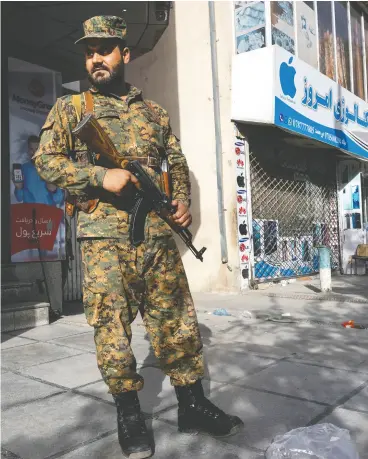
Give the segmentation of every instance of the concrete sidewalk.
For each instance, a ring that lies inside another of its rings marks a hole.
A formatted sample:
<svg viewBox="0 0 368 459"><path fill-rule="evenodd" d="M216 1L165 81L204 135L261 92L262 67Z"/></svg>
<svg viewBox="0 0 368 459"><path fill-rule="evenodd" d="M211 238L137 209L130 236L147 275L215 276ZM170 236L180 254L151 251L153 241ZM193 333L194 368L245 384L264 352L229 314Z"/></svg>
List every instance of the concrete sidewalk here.
<svg viewBox="0 0 368 459"><path fill-rule="evenodd" d="M264 314L279 315L283 313L291 314L293 318L299 321L309 321L327 325L334 325L339 326L343 321L354 320L368 325L368 316L367 312L368 300L368 276L348 276L334 275L332 279L332 291L328 293L321 293L319 287L319 277L315 276L301 280L296 280L283 283L272 283L260 284L257 290L247 290L242 295L220 294L204 294L198 293L194 295L197 306L211 311L217 308L226 308L237 317L246 317Z"/></svg>
<svg viewBox="0 0 368 459"><path fill-rule="evenodd" d="M145 378L145 387L140 394L142 407L153 430L156 457L160 459L202 458L215 459L262 459L273 437L294 428L320 422L328 422L349 429L360 453L360 459L368 459L368 330L343 329L339 323L342 317L362 319L366 316L366 303L345 301L348 297L327 301L321 300L316 292L311 292L312 299L295 298L305 293L300 284L273 288L241 295L194 295L205 348L206 364L205 388L212 401L227 411L240 416L246 422L244 431L229 439L215 440L205 436L183 436L176 432L176 402L173 388L158 368L142 324L138 319L133 325L133 347L141 373ZM27 459L122 458L116 435L116 412L96 365L92 329L86 325L83 313L65 316L55 323L30 330L2 334L2 457ZM292 323L271 322L255 318L260 312L271 314L275 311L289 312L299 321ZM232 316L217 316L212 313L217 307L226 308Z"/></svg>

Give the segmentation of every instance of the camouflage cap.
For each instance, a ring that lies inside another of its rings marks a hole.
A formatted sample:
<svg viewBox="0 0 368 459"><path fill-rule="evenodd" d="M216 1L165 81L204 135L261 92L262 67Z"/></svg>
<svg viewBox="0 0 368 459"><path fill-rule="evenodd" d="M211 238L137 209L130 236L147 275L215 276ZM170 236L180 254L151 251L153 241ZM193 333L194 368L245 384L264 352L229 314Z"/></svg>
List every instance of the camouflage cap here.
<svg viewBox="0 0 368 459"><path fill-rule="evenodd" d="M124 19L116 16L96 16L86 20L83 24L84 32L84 36L75 42L75 45L83 40L90 38L115 38L125 40L126 36L127 28L126 23Z"/></svg>

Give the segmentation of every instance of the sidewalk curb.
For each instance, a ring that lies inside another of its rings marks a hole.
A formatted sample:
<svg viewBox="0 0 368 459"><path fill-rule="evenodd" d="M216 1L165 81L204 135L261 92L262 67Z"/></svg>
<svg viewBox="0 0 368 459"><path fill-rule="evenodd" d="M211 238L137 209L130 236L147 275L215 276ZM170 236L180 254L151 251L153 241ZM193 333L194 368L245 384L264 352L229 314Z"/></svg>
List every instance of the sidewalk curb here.
<svg viewBox="0 0 368 459"><path fill-rule="evenodd" d="M347 298L343 295L334 294L326 295L315 295L284 293L272 293L263 292L256 295L277 298L294 299L318 301L334 301L340 303L351 303L364 304L368 304L368 301L364 299L354 298Z"/></svg>

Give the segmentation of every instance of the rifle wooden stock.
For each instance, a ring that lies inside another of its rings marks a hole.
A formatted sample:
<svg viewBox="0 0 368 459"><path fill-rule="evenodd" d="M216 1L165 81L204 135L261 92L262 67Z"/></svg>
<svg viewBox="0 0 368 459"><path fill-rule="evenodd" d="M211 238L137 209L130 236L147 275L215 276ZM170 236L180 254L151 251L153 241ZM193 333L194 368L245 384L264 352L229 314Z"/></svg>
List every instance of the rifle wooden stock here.
<svg viewBox="0 0 368 459"><path fill-rule="evenodd" d="M168 163L167 159L164 159L162 162L162 169L163 185L164 191L166 195L170 198L171 198L171 192L170 179L168 169Z"/></svg>
<svg viewBox="0 0 368 459"><path fill-rule="evenodd" d="M72 132L78 138L87 145L88 148L95 153L101 155L109 160L113 164L120 168L124 167L126 160L121 159L117 150L106 132L96 119L92 113L90 113L84 117Z"/></svg>

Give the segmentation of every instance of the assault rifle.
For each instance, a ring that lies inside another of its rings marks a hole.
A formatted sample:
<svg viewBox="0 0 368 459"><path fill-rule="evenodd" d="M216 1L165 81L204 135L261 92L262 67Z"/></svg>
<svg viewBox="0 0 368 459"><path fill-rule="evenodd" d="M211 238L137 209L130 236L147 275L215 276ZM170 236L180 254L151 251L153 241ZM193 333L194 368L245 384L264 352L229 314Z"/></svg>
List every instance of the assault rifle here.
<svg viewBox="0 0 368 459"><path fill-rule="evenodd" d="M131 243L136 247L144 241L144 230L145 220L148 213L153 210L168 223L171 228L176 232L196 258L203 262L203 257L206 247L204 247L198 251L192 244L192 235L188 229L180 227L172 220L172 216L176 211L176 207L172 205L169 197L158 188L151 178L145 171L137 160L129 161L127 157L121 157L115 147L113 143L106 132L95 117L90 113L83 118L73 131L74 135L87 145L88 149L97 155L107 159L110 164L130 171L139 181L134 205L130 213L131 215L129 233Z"/></svg>
<svg viewBox="0 0 368 459"><path fill-rule="evenodd" d="M176 207L172 205L170 200L167 195L160 190L145 171L138 161L130 161L126 167L126 170L130 171L139 181L138 193L141 195L140 199L145 200L150 204L149 206L159 214L179 236L195 256L195 257L203 262L203 254L207 248L205 247L198 251L192 244L192 235L188 229L180 227L174 223L171 217L176 211Z"/></svg>

